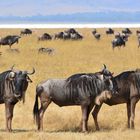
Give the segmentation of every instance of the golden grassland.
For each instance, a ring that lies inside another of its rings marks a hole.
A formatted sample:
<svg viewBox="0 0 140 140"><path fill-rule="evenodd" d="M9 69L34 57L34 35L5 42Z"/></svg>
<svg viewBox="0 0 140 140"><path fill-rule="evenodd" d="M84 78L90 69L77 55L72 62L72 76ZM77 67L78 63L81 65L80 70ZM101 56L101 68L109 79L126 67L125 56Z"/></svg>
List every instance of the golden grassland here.
<svg viewBox="0 0 140 140"><path fill-rule="evenodd" d="M101 33L101 40L97 41L91 34L92 29L77 29L85 38L81 41L68 41L56 40L40 42L37 41L37 36L38 36L45 32L52 34L63 30L65 29L34 29L33 35L29 36L24 36L20 39L19 44L12 45L12 48L17 48L21 51L19 54L12 52L8 52L9 46L1 46L0 51L3 53L0 57L0 70L1 72L6 70L14 64L15 64L17 69L30 70L35 66L36 72L34 75L30 76L33 81L33 83L29 85L28 89L26 93L26 101L24 105L20 101L16 106L14 111L13 126L13 133L9 133L5 132L5 116L4 105L0 105L0 140L20 140L26 140L24 139L33 140L49 140L53 139L72 140L80 140L84 139L95 140L128 140L132 139L135 140L140 139L140 103L137 104L136 113L135 124L136 130L131 130L127 129L126 105L124 104L110 107L104 104L99 115L99 123L101 128L100 132L95 131L95 127L91 114L89 120L89 128L90 132L86 134L79 132L79 125L81 117L81 111L79 106L67 107L61 108L52 103L48 108L45 113L44 120L44 132L36 132L36 126L33 120L32 111L34 103L35 95L35 87L40 81L45 80L51 78L65 78L75 73L87 72L95 72L101 69L103 64L106 64L109 69L115 73L116 75L123 71L128 70L135 70L136 68L140 68L140 49L138 49L138 43L135 31L137 29L132 29L133 33L134 32L127 43L125 48L121 48L120 51L117 47L113 52L111 45L111 40L115 37L112 35L107 36L105 33L106 28L97 30ZM50 47L56 49L53 55L42 54L38 54L38 47ZM0 29L0 37L10 34L19 34L21 29ZM115 29L116 31L120 31L122 29Z"/></svg>

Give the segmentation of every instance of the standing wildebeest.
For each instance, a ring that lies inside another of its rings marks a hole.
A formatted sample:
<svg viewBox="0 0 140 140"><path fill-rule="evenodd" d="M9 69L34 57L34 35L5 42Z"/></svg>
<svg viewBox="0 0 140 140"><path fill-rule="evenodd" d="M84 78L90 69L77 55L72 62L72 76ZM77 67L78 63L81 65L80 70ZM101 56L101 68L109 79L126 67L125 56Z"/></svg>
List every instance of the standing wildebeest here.
<svg viewBox="0 0 140 140"><path fill-rule="evenodd" d="M32 33L33 32L29 29L25 29L21 31L20 34L21 35L31 35Z"/></svg>
<svg viewBox="0 0 140 140"><path fill-rule="evenodd" d="M107 36L109 34L114 34L114 30L111 28L109 28L106 32Z"/></svg>
<svg viewBox="0 0 140 140"><path fill-rule="evenodd" d="M113 80L116 83L118 90L117 94L113 94L111 99L106 100L105 103L111 106L114 105L125 103L127 104L127 110L128 124L128 128L134 129L134 125L135 111L136 103L139 101L140 97L140 70L135 70L137 71L129 71L123 72L120 74L114 77ZM100 109L102 105L102 104L99 106L95 106L94 111L92 113L95 123L96 129L99 130L99 127L97 119L98 114Z"/></svg>
<svg viewBox="0 0 140 140"><path fill-rule="evenodd" d="M11 47L14 43L18 43L19 38L22 38L20 36L14 35L9 35L5 37L0 39L0 45L9 45L10 49Z"/></svg>
<svg viewBox="0 0 140 140"><path fill-rule="evenodd" d="M113 51L115 47L119 47L124 46L125 48L125 42L127 41L127 37L124 35L117 34L116 36L115 34L115 38L112 42L112 45Z"/></svg>
<svg viewBox="0 0 140 140"><path fill-rule="evenodd" d="M98 33L97 32L95 33L92 32L92 33L97 40L100 40L101 35Z"/></svg>
<svg viewBox="0 0 140 140"><path fill-rule="evenodd" d="M105 67L102 72L85 74L87 73L77 74L73 75L66 79L50 79L46 81L40 83L36 88L36 95L34 107L33 112L38 128L38 130L43 130L43 116L45 111L49 105L52 101L56 104L61 107L64 106L76 105L80 105L82 110L82 130L83 132L87 131L87 122L89 114L93 107L95 98L103 92L105 91L109 94L111 94L113 90L113 84L111 80L109 79L113 76L112 75ZM38 97L40 97L41 105L40 110L38 107Z"/></svg>
<svg viewBox="0 0 140 140"><path fill-rule="evenodd" d="M126 28L122 30L122 33L127 34L132 34L132 31L128 28Z"/></svg>
<svg viewBox="0 0 140 140"><path fill-rule="evenodd" d="M51 40L52 38L52 36L47 33L44 33L44 34L38 37L38 41Z"/></svg>
<svg viewBox="0 0 140 140"><path fill-rule="evenodd" d="M4 72L0 73L0 104L1 104L5 103L6 117L6 127L7 131L12 131L11 125L13 116L13 112L15 104L20 100L23 100L23 103L25 100L25 93L27 89L28 85L28 82L32 82L28 75L36 73L35 72L34 68L33 70L34 71L30 73L26 71L14 70L12 66L12 69Z"/></svg>
<svg viewBox="0 0 140 140"><path fill-rule="evenodd" d="M96 29L95 28L92 32L93 35L97 33Z"/></svg>
<svg viewBox="0 0 140 140"><path fill-rule="evenodd" d="M71 39L74 40L79 40L83 39L83 36L81 35L77 32L75 33L71 33Z"/></svg>

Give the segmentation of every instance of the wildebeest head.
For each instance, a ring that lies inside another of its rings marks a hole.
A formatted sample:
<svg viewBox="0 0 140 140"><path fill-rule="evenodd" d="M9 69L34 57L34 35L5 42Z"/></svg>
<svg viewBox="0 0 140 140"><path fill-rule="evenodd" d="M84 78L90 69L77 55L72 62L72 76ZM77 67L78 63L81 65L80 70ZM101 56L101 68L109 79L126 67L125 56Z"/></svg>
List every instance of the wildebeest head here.
<svg viewBox="0 0 140 140"><path fill-rule="evenodd" d="M13 66L7 77L7 80L10 80L13 86L13 90L12 88L15 97L18 99L23 99L23 103L25 99L25 93L27 89L28 85L29 82L33 82L32 81L29 76L30 75L34 74L35 73L35 69L33 67L33 71L29 73L30 72L26 71L15 70L14 71Z"/></svg>

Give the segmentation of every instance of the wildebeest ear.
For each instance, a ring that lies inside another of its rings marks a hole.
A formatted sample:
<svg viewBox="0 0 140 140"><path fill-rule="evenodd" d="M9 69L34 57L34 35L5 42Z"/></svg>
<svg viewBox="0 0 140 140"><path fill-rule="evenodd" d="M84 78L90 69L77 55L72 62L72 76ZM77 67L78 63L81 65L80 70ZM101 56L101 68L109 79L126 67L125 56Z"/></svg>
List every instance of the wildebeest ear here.
<svg viewBox="0 0 140 140"><path fill-rule="evenodd" d="M26 76L26 78L27 82L33 83L32 82L32 81L29 76Z"/></svg>
<svg viewBox="0 0 140 140"><path fill-rule="evenodd" d="M8 78L10 79L8 80L13 80L15 76L15 73L14 72L10 72Z"/></svg>

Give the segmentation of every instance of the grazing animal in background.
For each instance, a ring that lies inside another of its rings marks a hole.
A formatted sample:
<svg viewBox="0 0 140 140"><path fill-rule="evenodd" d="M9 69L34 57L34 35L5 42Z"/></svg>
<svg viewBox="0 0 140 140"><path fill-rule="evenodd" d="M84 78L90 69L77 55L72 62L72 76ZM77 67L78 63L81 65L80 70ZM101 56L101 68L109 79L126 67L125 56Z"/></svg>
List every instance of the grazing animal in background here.
<svg viewBox="0 0 140 140"><path fill-rule="evenodd" d="M70 35L72 40L79 40L83 39L83 36L81 35L77 32L75 33L71 33L71 35Z"/></svg>
<svg viewBox="0 0 140 140"><path fill-rule="evenodd" d="M16 35L9 35L0 39L0 45L9 45L10 49L11 47L14 43L18 43L20 38L22 38L20 36Z"/></svg>
<svg viewBox="0 0 140 140"><path fill-rule="evenodd" d="M92 32L93 35L97 33L96 29L95 28Z"/></svg>
<svg viewBox="0 0 140 140"><path fill-rule="evenodd" d="M140 34L140 30L137 30L136 33L137 35Z"/></svg>
<svg viewBox="0 0 140 140"><path fill-rule="evenodd" d="M30 82L32 82L28 75L34 74L35 72L35 68L30 74L28 71L14 70L12 66L12 69L4 72L0 73L0 104L5 104L6 118L6 127L7 131L12 131L12 124L13 112L15 104L20 100L23 100L23 103L25 100L25 93L27 89L29 81Z"/></svg>
<svg viewBox="0 0 140 140"><path fill-rule="evenodd" d="M118 90L117 94L112 94L112 96L111 98L106 100L104 103L110 106L115 105L126 103L127 105L127 116L128 120L127 122L128 128L134 129L135 125L134 127L135 110L136 105L140 98L140 70L135 70L137 71L130 71L122 72L122 73L118 75L113 78L114 83L116 83ZM92 113L93 117L95 122L96 130L99 130L98 119L97 121L98 114L101 108L102 104L98 105L100 106L95 106L95 107Z"/></svg>
<svg viewBox="0 0 140 140"><path fill-rule="evenodd" d="M54 39L63 39L63 34L65 33L62 32L60 32L54 35Z"/></svg>
<svg viewBox="0 0 140 140"><path fill-rule="evenodd" d="M71 28L65 31L66 32L70 34L74 34L78 32L73 28Z"/></svg>
<svg viewBox="0 0 140 140"><path fill-rule="evenodd" d="M97 40L100 40L101 35L98 33L97 32L95 33L92 32L92 33Z"/></svg>
<svg viewBox="0 0 140 140"><path fill-rule="evenodd" d="M63 32L63 38L64 40L68 40L71 39L71 36L69 32Z"/></svg>
<svg viewBox="0 0 140 140"><path fill-rule="evenodd" d="M132 34L132 31L128 28L126 28L122 30L122 33L127 34Z"/></svg>
<svg viewBox="0 0 140 140"><path fill-rule="evenodd" d="M125 43L127 40L126 36L120 35L119 33L115 35L115 39L112 41L112 45L113 51L115 47L119 47L120 49L121 46L125 47Z"/></svg>
<svg viewBox="0 0 140 140"><path fill-rule="evenodd" d="M39 41L52 40L52 36L47 33L44 33L44 34L38 37L38 41Z"/></svg>
<svg viewBox="0 0 140 140"><path fill-rule="evenodd" d="M110 79L112 76L111 72L107 71L106 66L101 72L95 73L90 73L86 74L86 73L77 74L73 75L66 79L50 79L40 83L38 85L36 88L36 94L33 112L38 128L38 130L43 130L43 119L44 113L47 108L52 101L60 107L65 106L77 105L81 106L82 112L82 124L81 122L83 132L87 131L87 122L89 115L90 112L95 104L94 101L97 96L101 94L105 91L109 94L111 93L112 95L113 88L113 84L111 80ZM38 107L38 96L40 99L41 105L40 110Z"/></svg>
<svg viewBox="0 0 140 140"><path fill-rule="evenodd" d="M32 34L32 30L29 29L25 29L21 31L20 34L21 35L31 35Z"/></svg>
<svg viewBox="0 0 140 140"><path fill-rule="evenodd" d="M109 28L106 32L107 36L109 34L114 34L114 30L111 28Z"/></svg>
<svg viewBox="0 0 140 140"><path fill-rule="evenodd" d="M54 50L53 48L42 48L44 47L38 49L38 53L46 53L50 55L51 54L55 51Z"/></svg>

